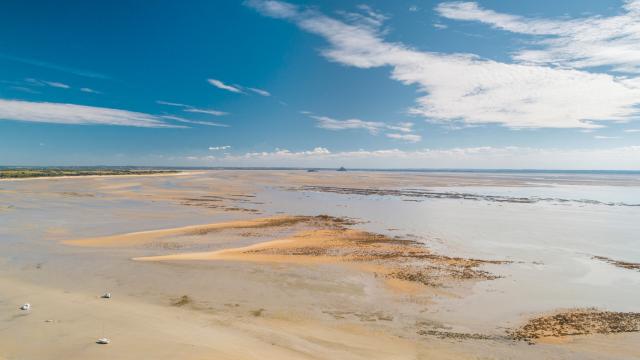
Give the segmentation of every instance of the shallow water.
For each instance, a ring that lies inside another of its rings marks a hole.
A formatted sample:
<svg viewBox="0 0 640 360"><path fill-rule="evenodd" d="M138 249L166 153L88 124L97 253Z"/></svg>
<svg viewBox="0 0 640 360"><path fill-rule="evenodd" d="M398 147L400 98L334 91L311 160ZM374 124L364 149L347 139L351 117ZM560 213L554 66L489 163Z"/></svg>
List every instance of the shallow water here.
<svg viewBox="0 0 640 360"><path fill-rule="evenodd" d="M445 298L438 301L439 306L431 310L431 317L469 331L502 331L499 327L512 325L523 315L554 310L559 308L592 307L621 311L640 311L640 272L617 267L591 258L596 255L625 261L640 262L640 207L612 206L574 202L559 202L517 203L451 199L422 199L408 202L406 197L371 195L348 195L312 191L296 192L271 189L261 196L269 202L272 211L276 210L313 215L325 213L368 220L361 227L374 231L395 235L418 235L431 248L448 255L514 261L508 265L490 265L487 269L504 277L496 280L477 283L471 295L458 299ZM487 187L437 188L438 191L456 192L460 191L494 195L556 197L567 199L588 199L606 202L633 199L640 194L640 187L624 187L559 185L541 188L532 187L510 188Z"/></svg>
<svg viewBox="0 0 640 360"><path fill-rule="evenodd" d="M283 213L305 215L325 214L351 217L366 221L357 227L394 236L416 236L437 252L449 255L513 261L510 265L493 265L486 268L504 278L478 283L469 295L456 299L446 298L436 299L436 306L429 307L430 316L454 327L474 331L498 332L531 313L574 307L595 307L619 311L640 311L640 272L617 267L591 258L596 255L640 263L640 206L610 206L577 201L564 202L551 200L532 203L499 202L479 200L416 198L400 196L338 194L314 191L293 191L255 183L256 204L250 205L260 210L262 215L240 213L212 215L200 208L175 203L113 196L107 191L95 191L90 184L74 179L69 181L5 182L0 184L0 218L0 270L17 274L40 263L60 281L70 286L75 282L100 277L116 283L124 281L128 271L137 271L138 278L125 280L149 292L156 291L151 285L171 278L185 289L202 281L197 278L181 279L186 270L168 267L155 268L130 261L131 253L122 258L117 251L109 253L72 249L59 245L58 240L205 223ZM487 195L577 200L635 204L640 203L640 186L607 186L601 174L597 185L566 184L577 181L564 174L562 181L550 181L547 176L543 187L537 174L532 186L513 186L419 187L433 191ZM175 191L180 189L206 185L208 174L182 178L147 180L157 188ZM132 184L127 190L140 195L150 192L144 185ZM111 179L101 182L124 186L131 180ZM117 275L106 273L115 260L120 271ZM88 193L93 196L64 195L65 192ZM520 180L528 181L525 175L518 175Z"/></svg>

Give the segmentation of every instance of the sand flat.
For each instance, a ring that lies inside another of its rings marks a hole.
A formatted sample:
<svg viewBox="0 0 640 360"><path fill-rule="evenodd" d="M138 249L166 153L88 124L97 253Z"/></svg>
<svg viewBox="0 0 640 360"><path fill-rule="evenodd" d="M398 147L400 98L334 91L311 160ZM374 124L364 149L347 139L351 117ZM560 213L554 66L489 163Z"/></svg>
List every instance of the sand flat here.
<svg viewBox="0 0 640 360"><path fill-rule="evenodd" d="M19 313L3 321L0 330L0 350L5 357L25 359L63 358L72 359L138 359L142 358L165 359L306 359L329 358L354 359L411 359L424 349L405 340L379 333L369 331L361 327L338 327L316 322L294 319L290 321L258 319L232 325L223 320L200 313L142 303L128 297L106 301L94 295L75 293L31 285L11 279L0 277L0 288L11 288L13 295L10 300L1 302L0 308L4 314L11 314L14 303L19 298L29 297L34 305L30 314ZM108 336L113 342L107 346L94 345L95 338Z"/></svg>
<svg viewBox="0 0 640 360"><path fill-rule="evenodd" d="M142 231L101 237L67 240L62 242L67 245L90 247L125 247L142 245L163 238L199 234L205 234L213 231L229 229L246 229L287 225L291 225L309 220L307 217L295 216L280 216L276 217L264 218L198 225L193 225L175 228Z"/></svg>
<svg viewBox="0 0 640 360"><path fill-rule="evenodd" d="M55 178L3 183L0 202L11 208L0 216L0 325L0 359L98 359L105 358L204 359L466 359L470 358L521 359L560 358L567 359L638 358L639 333L595 334L591 331L563 338L542 335L533 345L513 339L506 330L518 329L539 314L555 314L555 310L592 306L615 312L638 312L636 282L639 273L630 267L591 257L590 253L636 265L631 234L638 234L637 209L593 204L517 204L461 199L428 199L412 202L389 193L388 189L410 189L428 186L504 186L524 192L533 183L549 185L547 179L479 174L424 174L355 172L245 171L203 171L198 174L100 178ZM375 196L308 191L305 186L374 188ZM568 188L589 178L557 179ZM103 333L113 341L106 347L93 343ZM34 307L28 316L17 307L27 301ZM617 179L618 188L632 186L635 180ZM106 302L98 297L107 290L115 296ZM241 210L252 207L259 215ZM603 248L598 241L608 239Z"/></svg>
<svg viewBox="0 0 640 360"><path fill-rule="evenodd" d="M423 245L409 240L397 239L374 233L339 226L332 229L318 229L301 231L287 238L263 242L244 247L227 249L209 252L185 253L133 258L138 261L212 261L216 260L256 262L284 263L306 265L328 263L346 264L381 276L390 281L396 289L408 288L412 291L416 288L401 283L415 283L429 287L439 287L446 282L468 280L492 280L498 277L478 268L485 263L500 264L506 262L474 259L456 258L434 254Z"/></svg>

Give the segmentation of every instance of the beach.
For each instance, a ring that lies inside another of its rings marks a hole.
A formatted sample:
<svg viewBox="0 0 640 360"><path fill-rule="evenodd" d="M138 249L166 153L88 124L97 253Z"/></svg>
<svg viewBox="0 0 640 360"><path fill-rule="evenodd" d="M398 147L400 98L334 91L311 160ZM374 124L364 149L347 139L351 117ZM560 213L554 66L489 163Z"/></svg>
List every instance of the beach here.
<svg viewBox="0 0 640 360"><path fill-rule="evenodd" d="M167 174L21 179L0 182L0 359L211 359L541 359L640 359L640 247L636 236L640 231L640 175L598 173L450 172L255 170L200 170ZM108 345L95 344L102 336L112 340ZM27 312L17 309L26 302L33 306ZM110 299L100 298L106 291L113 295Z"/></svg>

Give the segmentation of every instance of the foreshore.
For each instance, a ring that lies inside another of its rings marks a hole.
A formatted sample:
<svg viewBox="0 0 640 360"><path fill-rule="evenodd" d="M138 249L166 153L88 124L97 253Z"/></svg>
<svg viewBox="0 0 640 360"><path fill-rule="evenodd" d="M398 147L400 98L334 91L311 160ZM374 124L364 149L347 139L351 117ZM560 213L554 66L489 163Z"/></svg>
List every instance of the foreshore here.
<svg viewBox="0 0 640 360"><path fill-rule="evenodd" d="M406 202L406 192L428 184L513 185L520 180L475 176L356 173L306 173L290 171L206 171L189 173L130 176L52 178L36 182L5 182L0 190L0 203L5 209L0 218L0 313L0 359L140 359L204 359L467 359L471 357L536 359L561 357L566 359L627 358L639 357L640 316L632 301L625 302L622 293L633 299L635 288L612 285L590 298L570 297L566 294L599 291L598 283L586 281L583 274L559 277L558 266L578 261L632 284L640 280L635 261L595 247L577 252L537 249L525 242L539 239L508 236L513 245L504 249L495 245L507 228L492 221L510 213L514 223L537 213L542 220L551 217L615 214L622 220L634 218L635 208L584 203L499 203L478 199L441 198ZM305 190L307 186L351 186L364 180L376 191L373 195ZM468 223L448 229L443 215ZM100 336L111 339L109 346L94 343ZM626 220L620 231L630 231L636 224ZM414 217L419 216L430 227L420 228ZM26 302L33 306L28 312L17 309ZM590 232L606 234L609 226ZM554 276L565 293L550 280ZM99 297L109 291L113 298ZM536 227L526 230L536 236ZM568 232L563 237L580 238Z"/></svg>

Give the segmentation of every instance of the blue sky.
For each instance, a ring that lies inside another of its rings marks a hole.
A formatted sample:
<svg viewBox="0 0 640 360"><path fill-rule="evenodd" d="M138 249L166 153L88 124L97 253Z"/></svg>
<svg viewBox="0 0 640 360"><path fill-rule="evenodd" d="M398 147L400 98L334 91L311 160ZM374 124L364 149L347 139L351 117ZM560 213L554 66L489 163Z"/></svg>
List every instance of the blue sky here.
<svg viewBox="0 0 640 360"><path fill-rule="evenodd" d="M434 1L228 1L154 2L153 6L134 1L64 1L54 4L48 1L7 2L0 14L0 164L15 165L327 166L374 167L411 167L640 169L640 124L637 112L640 94L640 1L490 1L468 2Z"/></svg>

